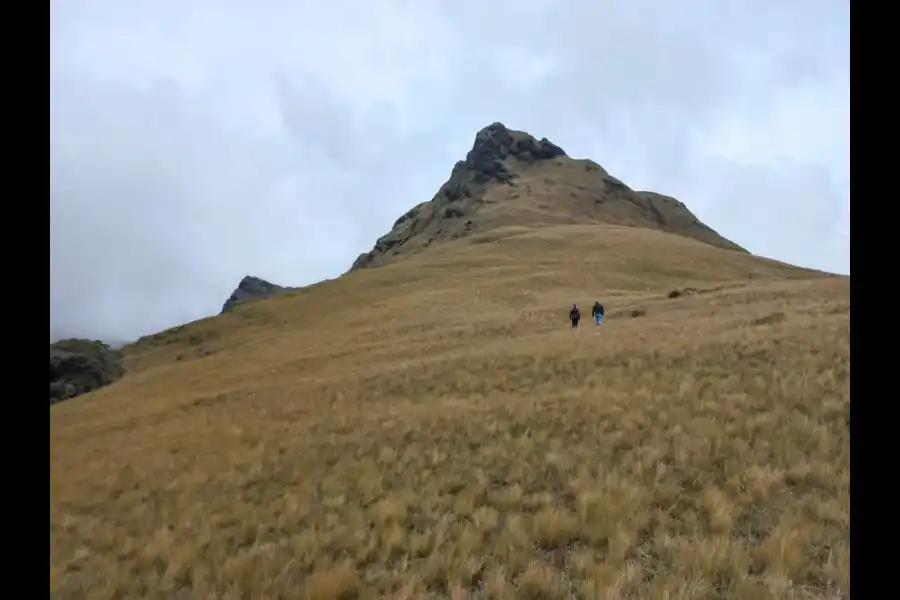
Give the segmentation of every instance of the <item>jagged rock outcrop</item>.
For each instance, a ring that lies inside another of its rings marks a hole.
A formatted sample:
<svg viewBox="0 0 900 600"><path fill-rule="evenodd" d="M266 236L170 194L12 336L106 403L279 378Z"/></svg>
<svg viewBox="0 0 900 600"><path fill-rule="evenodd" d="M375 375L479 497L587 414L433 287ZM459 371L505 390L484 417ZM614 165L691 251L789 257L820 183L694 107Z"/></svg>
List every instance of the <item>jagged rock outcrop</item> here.
<svg viewBox="0 0 900 600"><path fill-rule="evenodd" d="M50 405L100 388L117 380L125 373L121 363L121 353L103 342L84 339L66 339L50 344Z"/></svg>
<svg viewBox="0 0 900 600"><path fill-rule="evenodd" d="M226 301L223 306L221 313L225 313L238 302L255 298L262 298L289 291L291 288L280 286L259 278L247 275L239 283L236 289Z"/></svg>
<svg viewBox="0 0 900 600"><path fill-rule="evenodd" d="M397 219L390 232L379 238L372 249L356 258L350 270L382 265L398 257L415 253L435 243L457 239L474 233L508 225L603 223L653 228L690 237L715 246L740 251L745 251L703 224L684 204L673 198L652 192L635 191L591 161L571 158L558 146L545 139L538 140L525 132L512 130L497 122L477 132L472 148L464 160L456 163L449 178L430 201L419 204Z"/></svg>

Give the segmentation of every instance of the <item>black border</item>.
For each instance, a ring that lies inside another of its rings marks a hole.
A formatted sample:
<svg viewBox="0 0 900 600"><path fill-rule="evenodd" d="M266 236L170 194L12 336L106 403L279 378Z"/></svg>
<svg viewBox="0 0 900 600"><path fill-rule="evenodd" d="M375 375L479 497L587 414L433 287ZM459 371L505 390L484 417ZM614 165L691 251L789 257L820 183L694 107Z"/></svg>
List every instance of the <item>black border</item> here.
<svg viewBox="0 0 900 600"><path fill-rule="evenodd" d="M51 554L53 550L49 516L52 504L50 496L51 492L48 484L48 500L46 517L48 517L48 521L43 521L43 514L38 521L39 516L35 513L34 523L41 522L46 523L48 527L47 534L48 546L44 548L47 549L46 562L39 567L43 570L42 574L36 573L32 576L28 576L25 572L21 573L23 580L36 583L40 581L45 574L47 577L46 584L43 590L36 589L35 594L43 597L43 591L50 590L50 576ZM23 494L17 498L15 494L9 496L16 504L20 504L21 514L22 520L26 522L32 520L26 516L31 510L38 511L39 502L28 501L27 494ZM43 405L43 399L41 396L40 409L49 411L42 416L47 419L45 432L47 433L48 437L42 447L46 453L46 463L49 471L50 459L51 455L50 450L50 442L52 438L50 434L50 423L52 419L49 405ZM50 202L46 205L47 209L46 215L48 226L48 245L44 246L48 251L48 268L49 270L50 247L49 245L51 236L49 230L49 224L52 210L51 206L52 202L52 186L50 191L51 197ZM48 329L48 341L50 337L50 323L49 319L50 303L50 275L48 269L48 294L47 298L48 320L45 322ZM50 27L51 27L50 44L52 44L53 12L55 4L52 0L49 7ZM23 572L29 570L33 563L29 560L24 560L22 563ZM33 306L37 312L37 303L24 302L21 306ZM36 556L33 565L37 571L40 562ZM32 403L37 411L39 403L35 401ZM48 49L48 59L52 59L52 55ZM34 432L34 439L39 439L37 432ZM49 132L52 136L52 125ZM35 450L35 457L39 453ZM52 86L50 90L52 98ZM41 218L35 215L36 219ZM48 154L50 153L48 144ZM14 101L13 104L19 104ZM47 103L52 103L52 100ZM24 152L24 145L22 149ZM13 458L15 461L15 454Z"/></svg>

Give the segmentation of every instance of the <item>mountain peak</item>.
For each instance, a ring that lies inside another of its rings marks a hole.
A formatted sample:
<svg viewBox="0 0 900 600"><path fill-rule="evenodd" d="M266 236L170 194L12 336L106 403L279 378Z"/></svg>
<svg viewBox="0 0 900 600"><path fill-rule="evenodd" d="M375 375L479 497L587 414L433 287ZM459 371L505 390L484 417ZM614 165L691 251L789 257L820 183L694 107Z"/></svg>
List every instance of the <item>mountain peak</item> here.
<svg viewBox="0 0 900 600"><path fill-rule="evenodd" d="M592 161L573 159L561 148L545 138L538 139L525 132L510 129L500 122L495 122L477 131L471 150L453 168L449 178L430 201L417 205L396 220L390 232L379 238L370 252L360 254L349 270L381 265L403 255L417 253L435 243L450 241L499 227L517 225L526 227L583 223L623 225L657 229L686 236L715 246L736 250L743 250L702 223L681 202L669 197L649 192L636 192Z"/></svg>
<svg viewBox="0 0 900 600"><path fill-rule="evenodd" d="M532 164L537 161L566 156L564 151L544 138L539 140L524 132L511 130L498 121L483 128L477 132L472 148L467 155L463 165L473 172L476 183L485 183L492 180L507 182L515 176L515 171L506 162L512 160L527 165Z"/></svg>
<svg viewBox="0 0 900 600"><path fill-rule="evenodd" d="M260 278L246 274L240 281L237 287L224 304L221 313L225 313L237 303L246 300L253 298L262 298L286 291L291 288L286 288L272 283Z"/></svg>

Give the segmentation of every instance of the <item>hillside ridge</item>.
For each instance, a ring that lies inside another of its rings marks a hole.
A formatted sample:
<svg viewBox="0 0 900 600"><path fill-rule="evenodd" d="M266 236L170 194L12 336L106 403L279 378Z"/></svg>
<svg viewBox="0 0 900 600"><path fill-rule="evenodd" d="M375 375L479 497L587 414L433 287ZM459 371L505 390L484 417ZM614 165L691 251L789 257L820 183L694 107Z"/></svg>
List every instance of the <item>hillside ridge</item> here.
<svg viewBox="0 0 900 600"><path fill-rule="evenodd" d="M449 177L431 200L416 205L397 219L389 232L379 238L370 251L360 254L349 271L379 266L418 252L434 244L451 241L500 227L518 225L600 224L621 225L655 229L688 237L716 247L743 252L747 251L701 222L680 200L656 192L635 191L591 160L572 158L560 147L545 138L539 140L526 132L509 129L503 123L495 122L477 132L471 149L464 159L455 164Z"/></svg>

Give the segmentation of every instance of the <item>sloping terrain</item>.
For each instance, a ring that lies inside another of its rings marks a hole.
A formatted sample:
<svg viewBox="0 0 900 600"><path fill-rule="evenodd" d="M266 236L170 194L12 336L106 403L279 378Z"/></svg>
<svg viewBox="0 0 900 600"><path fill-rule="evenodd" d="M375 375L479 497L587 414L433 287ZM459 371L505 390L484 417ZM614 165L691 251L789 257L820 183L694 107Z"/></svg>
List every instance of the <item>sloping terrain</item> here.
<svg viewBox="0 0 900 600"><path fill-rule="evenodd" d="M358 269L336 280L233 307L226 314L150 336L127 350L127 377L102 390L51 408L50 596L60 598L836 598L849 595L849 279L801 269L656 230L605 225L557 225L533 229L523 226L476 232L376 269ZM595 298L606 304L607 323L572 331L565 316L574 301L586 311Z"/></svg>
<svg viewBox="0 0 900 600"><path fill-rule="evenodd" d="M562 149L545 139L538 140L527 133L508 129L502 123L495 123L478 131L467 157L455 165L448 181L442 185L432 200L415 206L396 221L391 231L377 240L372 250L359 256L350 270L381 265L418 252L434 244L490 231L499 227L574 224L611 224L652 228L689 237L718 247L743 251L739 246L721 236L703 223L679 200L652 192L635 191L590 160L570 158Z"/></svg>

